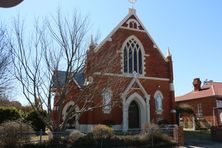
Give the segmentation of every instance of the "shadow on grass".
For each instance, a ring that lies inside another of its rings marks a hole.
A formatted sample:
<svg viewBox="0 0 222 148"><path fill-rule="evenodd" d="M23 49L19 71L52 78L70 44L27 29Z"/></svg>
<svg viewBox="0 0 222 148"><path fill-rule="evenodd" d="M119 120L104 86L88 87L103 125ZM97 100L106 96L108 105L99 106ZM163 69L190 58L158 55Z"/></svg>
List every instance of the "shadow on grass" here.
<svg viewBox="0 0 222 148"><path fill-rule="evenodd" d="M184 134L185 140L195 140L193 139L202 140L211 140L211 135L209 130L197 130L193 131L184 131Z"/></svg>

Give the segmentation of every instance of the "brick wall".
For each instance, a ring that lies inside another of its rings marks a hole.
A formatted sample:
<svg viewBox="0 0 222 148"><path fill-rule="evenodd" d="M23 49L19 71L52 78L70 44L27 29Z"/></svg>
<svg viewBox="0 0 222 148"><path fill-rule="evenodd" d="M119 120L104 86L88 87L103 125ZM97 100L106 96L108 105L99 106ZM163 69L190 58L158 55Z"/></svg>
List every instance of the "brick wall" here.
<svg viewBox="0 0 222 148"><path fill-rule="evenodd" d="M184 127L180 126L178 128L178 144L179 146L183 146L184 144L184 133L183 128Z"/></svg>
<svg viewBox="0 0 222 148"><path fill-rule="evenodd" d="M122 74L121 51L122 46L125 40L132 35L136 36L140 41L143 45L145 54L144 59L145 77L166 78L170 80L154 80L142 78L139 78L139 80L148 94L150 95L150 117L151 121L157 122L157 115L155 111L155 106L154 93L158 90L162 92L164 98L163 101L163 109L162 118L170 123L176 123L173 120L173 116L170 112L174 105L174 92L170 90L170 85L173 81L173 77L172 58L165 59L160 52L154 45L152 39L148 36L146 32L141 31L129 30L120 28L112 35L111 39L104 43L96 53L93 48L93 47L89 49L87 56L85 74L85 78L92 77L94 83L93 90L89 91L89 93L93 93L92 102L95 104L102 102L102 97L101 95L104 88L111 88L112 92L116 94L112 98L112 102L115 102L116 107L114 105L110 114L104 114L101 108L96 109L91 112L84 113L80 119L80 123L85 124L94 124L101 123L107 120L112 120L116 124L122 124L122 106L121 93L126 89L133 77L106 76L102 75L102 74L106 73L117 74ZM145 98L144 94L141 94L141 90L130 89L130 92L136 91L136 92L140 93L143 98ZM70 95L70 99L73 99L77 96L75 90ZM97 72L101 73L101 75L96 75L96 71Z"/></svg>
<svg viewBox="0 0 222 148"><path fill-rule="evenodd" d="M216 99L218 98L212 97L207 97L205 98L196 99L185 101L183 101L177 102L178 105L183 104L189 104L192 108L194 112L196 115L197 119L200 124L201 127L199 128L208 128L214 124L214 121L216 126L218 125L218 120L216 117L214 120L213 113L213 109L216 105ZM198 114L198 104L201 104L202 108L203 117L199 117ZM217 116L217 112L214 108L215 116L215 117Z"/></svg>

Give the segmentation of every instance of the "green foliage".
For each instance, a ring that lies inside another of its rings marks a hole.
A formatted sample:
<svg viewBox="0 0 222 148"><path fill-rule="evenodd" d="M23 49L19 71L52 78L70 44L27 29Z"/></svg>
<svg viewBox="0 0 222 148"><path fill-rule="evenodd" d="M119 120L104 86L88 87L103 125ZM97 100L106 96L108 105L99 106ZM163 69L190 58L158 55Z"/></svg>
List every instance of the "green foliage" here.
<svg viewBox="0 0 222 148"><path fill-rule="evenodd" d="M12 107L0 107L0 124L6 121L12 120L16 120L21 118L21 114L20 113L16 108Z"/></svg>
<svg viewBox="0 0 222 148"><path fill-rule="evenodd" d="M88 133L88 134L80 138L74 143L73 142L73 147L94 147L96 144L96 140L94 138L92 133Z"/></svg>
<svg viewBox="0 0 222 148"><path fill-rule="evenodd" d="M11 101L7 99L1 99L0 97L0 107L9 107L7 108L12 107L13 107L22 112L23 112L24 115L29 112L33 110L32 106L29 105L23 106L22 105L19 101Z"/></svg>
<svg viewBox="0 0 222 148"><path fill-rule="evenodd" d="M18 145L22 143L28 142L30 140L31 134L26 134L29 133L33 133L33 129L32 128L29 124L21 122L22 121L7 121L9 122L5 122L0 125L0 143L5 146L12 147Z"/></svg>
<svg viewBox="0 0 222 148"><path fill-rule="evenodd" d="M210 134L210 130L196 130L194 131L184 131L184 135L186 139L195 139L197 136L199 139L206 140L210 139L211 135Z"/></svg>
<svg viewBox="0 0 222 148"><path fill-rule="evenodd" d="M34 111L29 112L26 118L24 119L29 122L30 122L33 128L36 132L39 132L40 130L45 131L46 124L45 126L44 122L40 119L42 118L39 118L38 114L33 110ZM41 116L46 116L46 112L44 111L42 111L40 112Z"/></svg>

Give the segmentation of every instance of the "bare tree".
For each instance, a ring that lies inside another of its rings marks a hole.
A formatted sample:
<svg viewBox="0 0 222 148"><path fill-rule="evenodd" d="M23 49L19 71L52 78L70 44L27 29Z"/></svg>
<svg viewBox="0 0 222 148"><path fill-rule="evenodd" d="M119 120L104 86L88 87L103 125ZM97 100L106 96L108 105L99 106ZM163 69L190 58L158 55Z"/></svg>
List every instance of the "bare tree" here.
<svg viewBox="0 0 222 148"><path fill-rule="evenodd" d="M13 54L13 59L15 75L16 79L21 83L23 93L25 97L49 129L53 131L61 131L65 129L66 124L69 120L77 115L79 116L88 111L104 106L101 101L93 101L92 98L98 92L94 91L96 86L97 88L96 82L104 85L109 84L110 80L105 79L106 83L102 83L103 79L95 81L96 83L79 87L75 84L74 77L83 72L86 64L86 47L88 23L87 19L76 13L69 19L63 16L58 12L56 17L54 17L45 21L42 26L37 23L35 25L35 31L32 32L32 36L29 37L25 34L24 25L18 21L15 21L14 26L14 37L11 41L11 50ZM64 105L71 97L75 103L68 111L65 120L63 117L62 113ZM57 120L53 120L52 117L55 112L52 109L52 101L55 101L56 107L55 106ZM43 108L47 108L47 116L42 116L40 113ZM78 90L75 98L72 98L74 90ZM76 110L77 104L79 109ZM112 62L110 58L108 62ZM63 72L59 71L63 69Z"/></svg>
<svg viewBox="0 0 222 148"><path fill-rule="evenodd" d="M1 24L0 26L0 98L4 97L5 95L5 91L8 89L9 85L10 78L9 73L10 75L9 70L9 66L11 62L11 58L10 53L8 49L8 41L7 37L6 30Z"/></svg>

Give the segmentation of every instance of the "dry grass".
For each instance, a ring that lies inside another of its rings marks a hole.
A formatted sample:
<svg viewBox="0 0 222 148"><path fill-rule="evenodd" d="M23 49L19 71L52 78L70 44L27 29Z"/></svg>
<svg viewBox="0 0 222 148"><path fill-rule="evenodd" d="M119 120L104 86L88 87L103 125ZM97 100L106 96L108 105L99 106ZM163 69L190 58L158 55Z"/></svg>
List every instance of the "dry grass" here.
<svg viewBox="0 0 222 148"><path fill-rule="evenodd" d="M33 142L40 142L40 136L32 136L30 141ZM49 140L49 136L47 135L43 135L42 137L42 141L48 141Z"/></svg>

